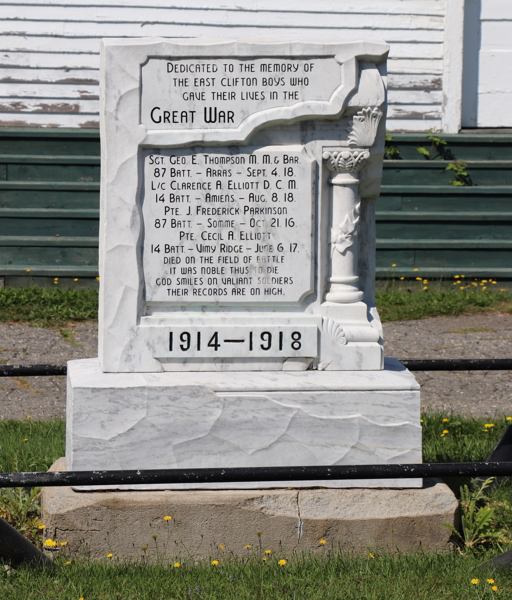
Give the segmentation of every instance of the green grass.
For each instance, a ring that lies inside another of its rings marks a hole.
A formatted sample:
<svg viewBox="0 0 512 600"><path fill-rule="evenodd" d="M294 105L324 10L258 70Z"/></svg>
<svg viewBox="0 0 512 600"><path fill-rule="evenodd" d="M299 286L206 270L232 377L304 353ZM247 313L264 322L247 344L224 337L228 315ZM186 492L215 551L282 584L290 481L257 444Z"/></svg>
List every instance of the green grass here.
<svg viewBox="0 0 512 600"><path fill-rule="evenodd" d="M475 290L470 287L466 290L456 290L431 289L424 291L411 292L398 290L386 291L377 291L376 302L382 321L400 321L421 319L440 316L456 316L464 314L472 314L491 311L498 312L512 313L512 294L508 292Z"/></svg>
<svg viewBox="0 0 512 600"><path fill-rule="evenodd" d="M71 321L93 321L97 319L98 303L98 290L74 290L54 288L43 288L32 286L23 288L7 288L0 291L0 322L14 321L28 323L33 326L56 327L62 326Z"/></svg>
<svg viewBox="0 0 512 600"><path fill-rule="evenodd" d="M377 305L383 321L411 320L437 316L452 316L489 311L512 313L512 293L470 287L462 291L458 289L447 289L430 285L430 289L426 291L417 286L410 292L399 287L377 291ZM0 321L19 322L37 326L61 328L71 321L97 321L98 295L97 290L74 290L55 288L41 288L33 286L24 288L8 288L0 291Z"/></svg>
<svg viewBox="0 0 512 600"><path fill-rule="evenodd" d="M97 563L81 560L60 568L56 572L21 570L0 582L0 597L11 600L80 600L186 600L304 599L312 600L462 600L512 597L512 574L508 572L494 574L491 570L482 568L480 558L435 554L414 554L391 556L376 554L375 558L361 557L334 552L324 557L302 556L290 556L288 564L280 566L274 561L262 562L256 557L245 560L228 560L215 567L206 562L195 565L185 563L178 568L142 563L119 565L106 558L103 562ZM493 578L500 589L496 592L492 592L486 578ZM478 585L471 584L473 578L481 579Z"/></svg>
<svg viewBox="0 0 512 600"><path fill-rule="evenodd" d="M374 550L375 558L337 552L334 539L329 546L322 547L323 555L281 555L277 549L269 560L262 562L257 550L249 559L221 558L219 566L212 566L209 561L192 562L183 556L179 569L165 564L147 564L142 560L130 563L117 563L115 558L97 562L82 558L68 563L64 555L57 557L58 571L20 569L0 581L0 599L19 600L55 599L60 600L136 600L203 599L211 600L275 599L342 600L394 600L481 599L493 597L512 598L512 573L494 573L481 566L484 561L505 550L506 546L490 546L478 553L461 555L457 552L442 554L429 552L388 555ZM487 459L508 424L507 419L467 418L445 413L427 413L422 416L424 460L430 462L450 462L479 461ZM28 420L0 422L0 471L46 470L55 459L64 455L64 421L35 421ZM19 527L24 514L24 534L41 546L43 533L39 529L37 491L13 490L3 490L0 496L1 514ZM496 511L495 526L512 531L512 483L505 481L490 492L490 504ZM494 593L486 580L491 576L501 589ZM457 489L464 479L446 481ZM473 578L480 578L480 585L471 584ZM281 566L276 562L284 558L289 562ZM491 422L494 427L483 427Z"/></svg>

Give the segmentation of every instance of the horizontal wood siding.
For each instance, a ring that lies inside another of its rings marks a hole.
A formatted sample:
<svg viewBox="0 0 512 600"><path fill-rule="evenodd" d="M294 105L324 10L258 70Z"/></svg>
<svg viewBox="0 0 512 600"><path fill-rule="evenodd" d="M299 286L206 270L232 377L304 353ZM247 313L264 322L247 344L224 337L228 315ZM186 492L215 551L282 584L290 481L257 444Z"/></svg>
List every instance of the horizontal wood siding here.
<svg viewBox="0 0 512 600"><path fill-rule="evenodd" d="M173 37L247 37L275 36L298 39L385 40L390 43L388 130L424 131L441 128L444 20L446 0L327 0L317 3L306 0L287 0L277 3L273 0L224 0L220 3L203 0L182 0L169 6L167 2L153 0L143 3L138 0L70 0L31 0L27 2L0 2L0 126L25 127L69 127L98 128L99 45L102 37L131 37L150 36Z"/></svg>
<svg viewBox="0 0 512 600"><path fill-rule="evenodd" d="M512 135L442 135L445 159L441 160L426 134L394 134L387 142L388 155L394 160L385 160L381 195L377 202L377 275L415 277L420 275L446 277L458 274L512 278ZM0 128L0 275L10 284L47 281L51 284L54 277L73 286L96 281L98 257L99 182L100 156L99 131L89 129L20 129ZM455 172L445 168L455 161L464 161L471 185L454 187ZM430 154L430 161L416 150L423 146Z"/></svg>

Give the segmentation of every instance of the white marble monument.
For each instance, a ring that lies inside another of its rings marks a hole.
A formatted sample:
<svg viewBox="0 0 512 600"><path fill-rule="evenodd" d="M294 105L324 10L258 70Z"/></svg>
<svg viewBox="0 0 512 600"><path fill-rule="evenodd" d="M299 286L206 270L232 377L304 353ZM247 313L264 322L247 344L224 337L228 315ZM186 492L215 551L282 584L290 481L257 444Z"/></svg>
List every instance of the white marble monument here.
<svg viewBox="0 0 512 600"><path fill-rule="evenodd" d="M384 359L382 330L375 304L375 201L379 193L384 145L387 44L373 43L134 39L102 41L101 114L102 171L101 190L99 358L68 363L67 450L68 469L78 470L357 464L421 462L419 387L413 376L396 361ZM293 487L422 487L421 479L297 482ZM277 482L198 485L202 488L258 488L291 486Z"/></svg>

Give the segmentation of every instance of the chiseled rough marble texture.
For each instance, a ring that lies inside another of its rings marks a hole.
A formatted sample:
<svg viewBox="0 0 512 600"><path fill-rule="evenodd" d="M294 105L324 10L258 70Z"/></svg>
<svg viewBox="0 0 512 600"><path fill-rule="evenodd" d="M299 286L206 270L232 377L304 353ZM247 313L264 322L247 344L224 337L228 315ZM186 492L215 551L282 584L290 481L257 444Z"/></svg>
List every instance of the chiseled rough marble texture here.
<svg viewBox="0 0 512 600"><path fill-rule="evenodd" d="M330 249L330 197L332 190L322 160L324 147L347 148L350 121L362 108L375 107L386 113L386 60L389 47L386 43L342 42L323 39L316 43L270 39L250 40L218 40L198 39L172 40L144 38L103 40L101 58L102 80L101 110L102 169L100 223L100 259L99 358L104 372L161 372L181 369L231 371L285 370L291 366L285 355L269 360L247 359L247 355L218 360L168 360L155 345L160 337L168 335L169 327L182 326L176 320L205 318L205 326L215 326L216 313L229 320L236 316L253 318L263 324L287 311L291 319L315 316L320 320L326 316L324 297ZM151 306L144 297L144 269L141 242L144 238L144 221L142 212L140 170L141 148L176 148L194 146L212 147L238 145L242 148L249 145L256 147L292 145L300 146L316 162L317 174L313 204L315 209L313 254L314 290L304 298L283 308L271 297L267 306L256 308L243 303L221 307L219 303L197 302L172 313L168 306ZM194 59L223 62L227 57L273 61L278 57L287 61L316 57L329 64L339 63L340 83L331 94L332 81L326 76L323 84L289 106L262 105L239 125L206 128L176 125L163 129L160 124L147 127L141 119L141 68L151 56L143 92L150 95L153 88L160 89L150 72L166 57L176 61ZM319 326L318 353L308 361L295 361L296 368L325 370L382 369L383 354L380 322L375 306L375 232L373 199L379 194L384 143L385 121L382 117L368 162L360 173L361 215L359 237L361 249L359 287L364 293L364 302L341 306L337 318L344 330L347 344L335 346Z"/></svg>
<svg viewBox="0 0 512 600"><path fill-rule="evenodd" d="M279 372L216 373L102 374L97 358L68 362L67 448L66 455L71 470L135 469L406 463L421 462L421 441L419 387L413 376L396 361L390 360L383 371L363 372ZM395 480L317 481L294 482L292 487L421 487L421 479ZM106 489L259 489L273 487L290 487L290 482L253 482L255 483L151 486L106 486Z"/></svg>

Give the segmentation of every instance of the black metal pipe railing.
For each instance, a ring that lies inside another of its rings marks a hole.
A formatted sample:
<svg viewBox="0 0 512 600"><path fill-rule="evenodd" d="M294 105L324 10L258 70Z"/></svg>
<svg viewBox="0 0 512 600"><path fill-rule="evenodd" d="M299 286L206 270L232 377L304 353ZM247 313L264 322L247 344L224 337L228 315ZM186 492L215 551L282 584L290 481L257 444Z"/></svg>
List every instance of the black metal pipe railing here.
<svg viewBox="0 0 512 600"><path fill-rule="evenodd" d="M403 365L411 371L461 371L470 370L512 370L512 359L405 359L400 361ZM0 365L0 377L33 376L65 376L67 373L67 365L42 365Z"/></svg>
<svg viewBox="0 0 512 600"><path fill-rule="evenodd" d="M297 481L360 479L383 479L406 478L512 476L512 462L474 462L472 463L441 463L329 466L252 467L232 468L168 469L139 470L96 471L38 472L0 473L0 487L73 486L92 486L150 484L187 484L274 481L292 482Z"/></svg>

